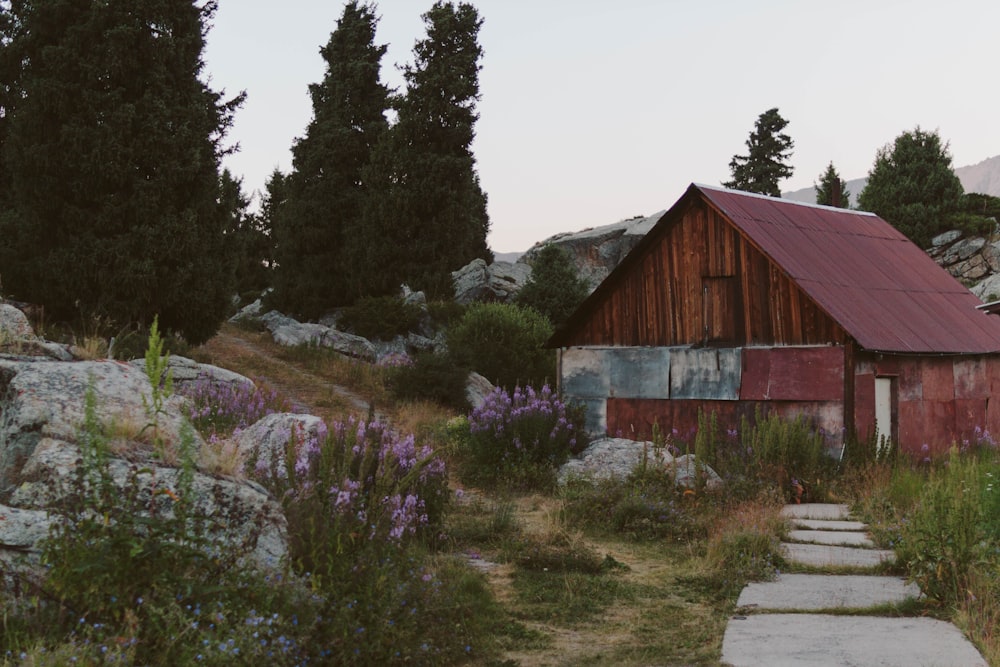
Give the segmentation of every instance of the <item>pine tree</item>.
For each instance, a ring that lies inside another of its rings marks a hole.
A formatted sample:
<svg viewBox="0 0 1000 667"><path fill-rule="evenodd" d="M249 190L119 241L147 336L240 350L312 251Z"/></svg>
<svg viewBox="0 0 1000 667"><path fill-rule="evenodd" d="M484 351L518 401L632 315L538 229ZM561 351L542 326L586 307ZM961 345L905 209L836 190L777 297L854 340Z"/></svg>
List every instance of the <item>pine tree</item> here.
<svg viewBox="0 0 1000 667"><path fill-rule="evenodd" d="M937 132L923 132L918 126L914 131L901 134L892 143L879 150L865 187L859 195L859 209L876 213L920 246L925 248L935 234L948 229L960 207L963 193L962 185L952 168L947 143L943 144Z"/></svg>
<svg viewBox="0 0 1000 667"><path fill-rule="evenodd" d="M735 155L729 165L733 179L724 183L724 187L776 197L780 197L779 181L792 176L793 168L788 164L794 145L793 140L783 131L789 122L781 117L777 108L773 108L760 115L747 142L748 154L744 156Z"/></svg>
<svg viewBox="0 0 1000 667"><path fill-rule="evenodd" d="M284 311L315 319L332 307L352 303L362 290L350 274L351 268L346 256L347 239L359 231L359 218L366 185L361 174L377 141L387 128L385 113L389 105L389 90L379 82L380 62L387 47L374 45L377 18L373 6L352 1L347 3L327 45L319 49L326 64L326 72L321 83L309 85L314 115L304 135L293 147L293 169L283 181L283 199L272 222L277 248L274 303Z"/></svg>
<svg viewBox="0 0 1000 667"><path fill-rule="evenodd" d="M846 186L846 181L842 180L831 161L824 173L820 175L820 182L813 185L816 192L816 204L845 208L850 208L850 193Z"/></svg>
<svg viewBox="0 0 1000 667"><path fill-rule="evenodd" d="M229 222L226 226L226 239L232 249L228 252L234 257L234 288L237 294L252 293L260 293L270 285L270 268L273 264L273 252L271 238L262 215L250 211L250 199L242 190L242 179L234 178L227 169L223 171L221 183L221 196L222 210L230 215Z"/></svg>
<svg viewBox="0 0 1000 667"><path fill-rule="evenodd" d="M554 244L547 244L538 253L533 262L531 277L515 298L518 304L533 308L547 317L555 328L559 328L569 317L586 297L589 291L586 283L580 276L578 271L566 251Z"/></svg>
<svg viewBox="0 0 1000 667"><path fill-rule="evenodd" d="M485 194L481 188L471 148L479 93L478 79L482 51L477 39L482 20L473 5L438 1L423 17L428 35L414 46L414 64L403 69L408 91L394 101L398 119L376 151L366 177L372 189L366 199L364 236L358 235L355 256L359 262L355 273L371 295L384 295L396 291L402 282L435 296L452 296L451 272L478 258L493 260L485 239L489 229Z"/></svg>
<svg viewBox="0 0 1000 667"><path fill-rule="evenodd" d="M71 321L81 316L107 318L116 325L149 325L158 314L161 327L183 334L191 342L202 342L217 330L229 304L232 267L224 232L233 212L224 210L219 168L223 138L243 95L228 101L201 81L205 33L217 3L191 0L44 0L14 0L10 15L18 27L4 54L2 72L18 95L8 118L0 162L9 181L4 195L9 199L2 230L18 261L5 268L4 286L23 299L44 304L50 319Z"/></svg>

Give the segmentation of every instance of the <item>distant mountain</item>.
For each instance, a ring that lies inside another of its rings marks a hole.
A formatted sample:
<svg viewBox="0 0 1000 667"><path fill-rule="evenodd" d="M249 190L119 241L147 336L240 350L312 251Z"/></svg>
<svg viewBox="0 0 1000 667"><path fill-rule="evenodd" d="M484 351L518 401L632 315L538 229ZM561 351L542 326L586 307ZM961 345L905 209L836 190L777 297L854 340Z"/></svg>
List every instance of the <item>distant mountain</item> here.
<svg viewBox="0 0 1000 667"><path fill-rule="evenodd" d="M987 159L975 165L956 168L955 172L962 184L965 191L986 194L1000 197L1000 155ZM782 198L800 202L815 203L815 191L814 186L795 191L782 193ZM847 181L847 189L850 193L851 205L856 206L858 196L867 183L867 177Z"/></svg>

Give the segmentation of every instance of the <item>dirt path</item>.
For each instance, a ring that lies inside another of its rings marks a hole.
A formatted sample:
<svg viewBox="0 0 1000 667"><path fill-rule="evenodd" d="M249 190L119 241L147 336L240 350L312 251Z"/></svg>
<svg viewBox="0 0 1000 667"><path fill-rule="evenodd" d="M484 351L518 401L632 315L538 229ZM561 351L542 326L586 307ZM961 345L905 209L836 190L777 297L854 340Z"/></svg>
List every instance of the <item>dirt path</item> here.
<svg viewBox="0 0 1000 667"><path fill-rule="evenodd" d="M274 343L270 341L270 334L245 332L226 325L218 334L194 351L199 360L232 370L263 381L289 400L294 411L317 415L328 423L343 419L349 414L366 417L371 409L370 404L362 397L348 388L330 381L277 357Z"/></svg>

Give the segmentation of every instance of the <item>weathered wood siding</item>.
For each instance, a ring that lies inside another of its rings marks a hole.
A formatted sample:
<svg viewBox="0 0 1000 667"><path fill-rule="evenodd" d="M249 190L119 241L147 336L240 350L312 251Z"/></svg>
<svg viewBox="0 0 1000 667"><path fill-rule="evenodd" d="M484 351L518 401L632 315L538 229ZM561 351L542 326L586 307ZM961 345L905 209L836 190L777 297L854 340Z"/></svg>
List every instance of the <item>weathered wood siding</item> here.
<svg viewBox="0 0 1000 667"><path fill-rule="evenodd" d="M635 270L614 278L618 283L597 303L588 320L574 330L568 345L643 346L673 346L699 344L731 346L754 345L808 345L846 342L844 331L814 304L797 286L718 212L702 200L693 201L657 241L646 249Z"/></svg>

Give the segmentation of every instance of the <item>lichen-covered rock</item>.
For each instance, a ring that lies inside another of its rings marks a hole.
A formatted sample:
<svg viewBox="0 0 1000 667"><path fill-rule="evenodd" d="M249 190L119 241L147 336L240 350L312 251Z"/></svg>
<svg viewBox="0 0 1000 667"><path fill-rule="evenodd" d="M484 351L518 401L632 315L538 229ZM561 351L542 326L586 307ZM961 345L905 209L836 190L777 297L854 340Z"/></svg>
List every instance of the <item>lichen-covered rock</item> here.
<svg viewBox="0 0 1000 667"><path fill-rule="evenodd" d="M475 372L471 372L466 383L466 397L471 407L474 409L481 407L489 396L494 392L495 388L493 384L485 377Z"/></svg>
<svg viewBox="0 0 1000 667"><path fill-rule="evenodd" d="M65 362L0 358L0 503L37 517L39 512L48 512L58 521L59 503L72 489L82 460L79 445L85 419L87 391L93 391L97 416L109 443L110 457L106 466L110 478L123 492L138 482L154 484L176 496L181 493L178 468L155 455L149 425L151 420L146 407L152 397L149 380L141 368L126 363L111 361ZM223 479L196 470L190 488L193 511L211 519L211 541L228 550L246 545L251 538L256 539L255 548L247 555L261 565L277 565L287 554L286 521L277 502L255 483L237 479ZM173 450L187 437L197 453L206 444L188 425L183 413L188 400L176 395L166 399L157 418L159 437ZM13 551L31 551L35 546L11 541ZM204 370L182 361L179 367Z"/></svg>
<svg viewBox="0 0 1000 667"><path fill-rule="evenodd" d="M179 389L187 385L191 385L201 382L206 382L216 386L225 386L251 388L255 385L252 380L238 373L212 365L200 363L186 357L170 356L168 366L175 388ZM145 363L144 359L135 359L128 363L144 373Z"/></svg>
<svg viewBox="0 0 1000 667"><path fill-rule="evenodd" d="M20 483L20 471L40 441L46 437L75 443L85 416L85 396L89 386L93 389L104 424L114 424L119 430L139 433L149 421L143 401L151 399L150 384L144 372L126 363L110 361L91 361L70 363L46 360L29 362L0 359L0 502ZM167 400L159 425L161 437L170 442L178 442L183 421L182 407L187 399L174 395ZM195 435L199 445L202 441Z"/></svg>
<svg viewBox="0 0 1000 667"><path fill-rule="evenodd" d="M20 310L10 304L0 303L0 344L9 342L34 339L35 335L26 315Z"/></svg>
<svg viewBox="0 0 1000 667"><path fill-rule="evenodd" d="M673 456L663 448L656 448L651 441L635 441L622 438L602 438L593 441L576 457L572 458L559 469L558 478L562 483L573 477L580 477L595 480L614 478L622 479L628 476L636 466L644 462L648 465L667 466L673 463Z"/></svg>
<svg viewBox="0 0 1000 667"><path fill-rule="evenodd" d="M252 468L256 465L266 465L273 461L282 460L290 443L294 440L300 444L310 440L320 442L325 439L327 432L325 423L318 417L306 414L276 413L267 416L245 429L235 436L236 450L241 462L251 468L245 471L248 475L253 473Z"/></svg>
<svg viewBox="0 0 1000 667"><path fill-rule="evenodd" d="M703 479L705 488L712 490L719 488L723 483L721 477L709 466L698 461L695 455L688 454L676 458L672 464L672 468L674 472L674 480L676 485L684 488L693 489L699 485L699 478Z"/></svg>

